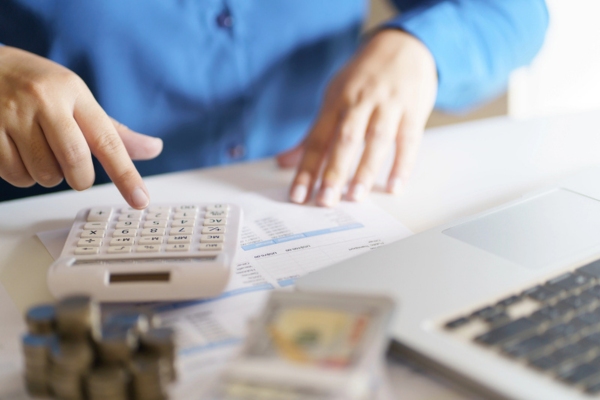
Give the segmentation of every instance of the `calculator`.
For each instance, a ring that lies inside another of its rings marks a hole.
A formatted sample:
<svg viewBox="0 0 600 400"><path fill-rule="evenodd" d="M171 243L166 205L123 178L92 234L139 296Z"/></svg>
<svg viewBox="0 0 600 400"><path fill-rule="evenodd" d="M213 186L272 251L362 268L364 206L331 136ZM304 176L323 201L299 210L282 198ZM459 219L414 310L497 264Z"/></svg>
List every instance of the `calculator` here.
<svg viewBox="0 0 600 400"><path fill-rule="evenodd" d="M198 299L218 296L227 284L234 257L239 245L242 216L242 208L233 204L168 204L152 205L144 210L115 206L86 208L78 212L60 257L50 266L48 273L48 285L52 294L57 297L75 294L86 294L102 301L112 302L133 301L168 301Z"/></svg>

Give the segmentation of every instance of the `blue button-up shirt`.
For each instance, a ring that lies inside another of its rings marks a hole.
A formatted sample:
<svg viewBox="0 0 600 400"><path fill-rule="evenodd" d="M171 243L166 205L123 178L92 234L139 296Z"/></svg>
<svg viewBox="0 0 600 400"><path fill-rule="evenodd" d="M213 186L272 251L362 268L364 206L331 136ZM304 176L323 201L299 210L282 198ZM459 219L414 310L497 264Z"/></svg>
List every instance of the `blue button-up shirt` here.
<svg viewBox="0 0 600 400"><path fill-rule="evenodd" d="M364 0L75 0L1 0L0 5L0 43L21 48L48 58L68 67L82 77L108 114L136 131L164 139L164 151L154 160L135 163L140 172L147 175L272 156L298 143L304 136L317 112L328 80L351 56L359 43L359 36L368 5ZM437 107L452 110L470 106L503 91L510 70L530 61L541 45L547 23L547 14L543 0L395 0L402 15L386 23L385 27L404 29L425 42L436 60L439 76ZM0 182L0 200L22 195L27 192ZM108 181L106 175L97 167L98 182Z"/></svg>

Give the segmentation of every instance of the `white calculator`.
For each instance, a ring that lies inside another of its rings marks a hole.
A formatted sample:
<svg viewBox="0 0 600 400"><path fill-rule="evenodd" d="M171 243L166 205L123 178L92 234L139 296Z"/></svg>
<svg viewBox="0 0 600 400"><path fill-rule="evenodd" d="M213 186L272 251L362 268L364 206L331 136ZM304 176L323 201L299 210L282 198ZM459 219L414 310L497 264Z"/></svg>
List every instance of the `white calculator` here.
<svg viewBox="0 0 600 400"><path fill-rule="evenodd" d="M222 292L228 281L231 265L238 247L242 220L242 209L234 204L163 204L150 206L144 210L138 210L128 207L97 207L85 209L78 212L60 257L50 267L48 274L48 284L51 292L56 298L72 294L88 294L102 301L165 301L197 299L217 296Z"/></svg>

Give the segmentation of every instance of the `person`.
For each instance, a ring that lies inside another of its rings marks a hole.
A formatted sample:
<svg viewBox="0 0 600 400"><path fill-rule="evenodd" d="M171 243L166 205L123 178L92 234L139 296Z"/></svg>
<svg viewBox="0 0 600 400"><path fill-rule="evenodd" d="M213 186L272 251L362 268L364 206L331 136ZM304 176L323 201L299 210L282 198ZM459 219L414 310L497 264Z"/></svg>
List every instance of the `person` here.
<svg viewBox="0 0 600 400"><path fill-rule="evenodd" d="M343 189L348 182L347 199L360 201L369 191L388 151L396 151L385 190L395 193L401 189L411 170L426 121L434 106L448 111L463 110L503 92L510 71L531 61L542 44L549 17L543 0L393 0L401 13L359 41L368 3L363 0L248 1L244 0L191 1L133 0L5 0L0 3L0 127L0 200L7 200L69 187L80 191L111 179L131 206L144 209L150 198L141 176L275 156L282 166L298 165L290 190L290 200L302 204L314 196L318 205L333 206L342 198ZM360 158L355 174L350 171L354 159Z"/></svg>

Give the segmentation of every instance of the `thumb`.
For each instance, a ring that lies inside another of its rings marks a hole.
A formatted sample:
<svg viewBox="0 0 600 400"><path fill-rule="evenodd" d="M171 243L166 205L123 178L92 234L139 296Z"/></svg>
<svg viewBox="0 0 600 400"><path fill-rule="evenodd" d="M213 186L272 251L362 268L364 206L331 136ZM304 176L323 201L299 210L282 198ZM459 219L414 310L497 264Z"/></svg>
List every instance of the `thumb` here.
<svg viewBox="0 0 600 400"><path fill-rule="evenodd" d="M147 160L152 159L159 155L163 148L163 142L161 139L138 133L133 131L123 124L111 118L117 132L121 138L129 155L132 160Z"/></svg>
<svg viewBox="0 0 600 400"><path fill-rule="evenodd" d="M304 144L302 143L297 146L278 155L276 157L277 162L280 168L289 168L296 167L299 163L303 155L304 151Z"/></svg>

